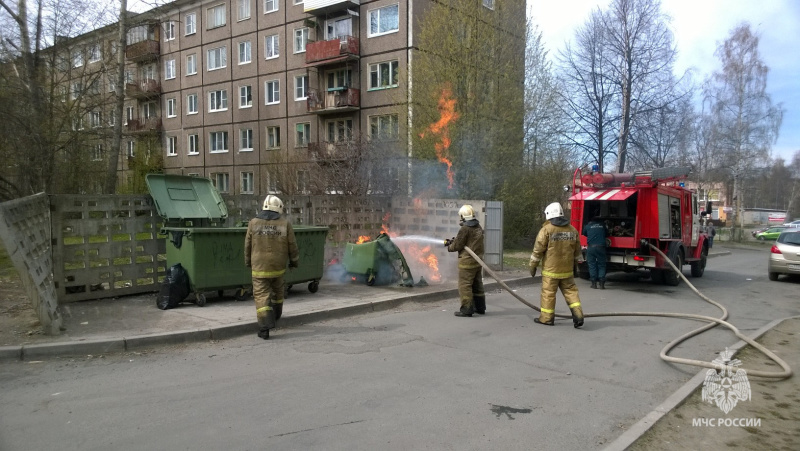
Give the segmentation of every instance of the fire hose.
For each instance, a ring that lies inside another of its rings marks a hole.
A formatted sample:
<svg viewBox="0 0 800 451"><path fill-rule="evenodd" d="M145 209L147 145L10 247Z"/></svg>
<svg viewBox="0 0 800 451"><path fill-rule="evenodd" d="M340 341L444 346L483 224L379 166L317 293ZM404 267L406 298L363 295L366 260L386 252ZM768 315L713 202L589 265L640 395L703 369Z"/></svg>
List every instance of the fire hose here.
<svg viewBox="0 0 800 451"><path fill-rule="evenodd" d="M722 312L722 316L718 318L702 315L683 313L657 312L616 312L584 313L584 317L639 316L678 318L696 320L710 323L680 336L667 344L660 352L660 358L667 362L713 369L718 369L719 365L709 362L699 360L674 357L668 355L669 351L685 340L700 334L719 325L725 326L737 337L758 350L784 369L780 372L773 372L758 370L745 370L748 375L780 380L788 378L792 375L792 371L788 364L768 349L740 332L734 325L726 321L728 317L728 311L723 305L709 298L696 289L682 273L661 250L651 244L651 248L663 257L670 266L701 299L719 308ZM480 258L468 247L463 248L486 270L489 275L514 297L522 303L540 313L540 308L528 302L507 286L497 274ZM561 318L573 318L569 315L556 313L555 316Z"/></svg>

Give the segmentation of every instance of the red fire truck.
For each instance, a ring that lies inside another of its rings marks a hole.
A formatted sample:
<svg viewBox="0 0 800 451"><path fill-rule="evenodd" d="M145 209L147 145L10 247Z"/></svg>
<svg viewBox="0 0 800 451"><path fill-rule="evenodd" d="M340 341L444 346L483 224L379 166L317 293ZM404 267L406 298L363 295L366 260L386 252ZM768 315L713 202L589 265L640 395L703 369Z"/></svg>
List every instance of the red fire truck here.
<svg viewBox="0 0 800 451"><path fill-rule="evenodd" d="M579 167L573 175L571 202L571 223L580 233L591 218L598 217L604 221L610 232L607 242L607 272L620 270L630 272L640 269L649 269L653 282L676 286L680 282L680 278L665 261L663 257L652 249L650 245L659 249L679 268L686 264L690 264L692 277L702 277L708 256L708 244L700 216L710 213L710 204L704 212L698 204L697 193L684 187L682 180L686 180L691 168L664 168L651 171L628 173L600 173L594 171L584 174ZM578 276L589 279L588 265L584 263L577 267ZM586 237L580 236L585 255Z"/></svg>

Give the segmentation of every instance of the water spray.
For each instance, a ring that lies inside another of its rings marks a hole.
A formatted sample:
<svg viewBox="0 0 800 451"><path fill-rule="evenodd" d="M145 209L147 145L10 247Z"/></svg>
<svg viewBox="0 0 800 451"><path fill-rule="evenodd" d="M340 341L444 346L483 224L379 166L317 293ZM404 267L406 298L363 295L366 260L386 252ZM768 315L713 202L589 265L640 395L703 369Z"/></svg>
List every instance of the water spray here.
<svg viewBox="0 0 800 451"><path fill-rule="evenodd" d="M666 345L660 352L660 358L668 362L712 369L716 369L719 367L713 363L692 359L687 359L669 356L668 352L682 342L717 326L722 325L731 330L734 335L758 350L782 367L783 371L779 372L771 372L759 370L746 370L747 374L772 379L785 379L791 377L792 371L788 364L772 352L754 340L744 335L732 324L726 321L728 317L728 311L724 306L699 292L661 250L654 246L650 245L653 250L659 253L672 268L699 297L717 307L722 311L722 316L718 318L702 315L662 312L605 312L584 314L584 317L633 316L665 317L698 320L709 323L697 329L680 336ZM540 308L530 303L509 288L491 268L468 247L463 248L507 291L518 300L535 311L540 312ZM573 318L570 315L555 313L556 318Z"/></svg>

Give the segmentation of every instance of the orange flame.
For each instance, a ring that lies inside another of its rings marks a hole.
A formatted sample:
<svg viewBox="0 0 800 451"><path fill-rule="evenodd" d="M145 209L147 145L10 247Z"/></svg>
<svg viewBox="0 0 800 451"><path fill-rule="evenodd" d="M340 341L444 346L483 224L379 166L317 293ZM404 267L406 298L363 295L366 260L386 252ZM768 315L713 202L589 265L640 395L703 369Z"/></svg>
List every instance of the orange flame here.
<svg viewBox="0 0 800 451"><path fill-rule="evenodd" d="M440 96L438 103L438 108L440 115L440 119L429 126L428 128L431 132L440 136L440 141L434 144L438 161L447 165L448 189L452 189L454 184L454 174L452 166L452 162L449 158L449 149L451 142L449 135L449 124L461 116L455 111L456 101L452 96L452 91L449 85L444 87ZM420 134L421 139L425 137L425 132Z"/></svg>
<svg viewBox="0 0 800 451"><path fill-rule="evenodd" d="M382 223L381 232L387 235L392 236L389 231L388 225L391 214L390 212L387 212L382 219Z"/></svg>
<svg viewBox="0 0 800 451"><path fill-rule="evenodd" d="M368 236L359 236L358 241L357 239L356 244L362 244L362 243L370 241L370 237Z"/></svg>

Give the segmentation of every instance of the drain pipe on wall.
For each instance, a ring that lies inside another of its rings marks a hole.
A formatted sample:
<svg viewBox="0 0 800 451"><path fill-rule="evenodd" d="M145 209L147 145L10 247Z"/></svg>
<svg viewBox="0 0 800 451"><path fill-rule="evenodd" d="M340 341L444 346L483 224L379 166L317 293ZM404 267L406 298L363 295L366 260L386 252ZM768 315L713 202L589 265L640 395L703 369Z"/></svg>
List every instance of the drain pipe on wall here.
<svg viewBox="0 0 800 451"><path fill-rule="evenodd" d="M703 315L663 312L616 312L584 313L584 317L637 316L679 318L703 321L709 323L699 328L680 336L666 345L660 352L660 358L668 362L712 369L719 369L714 363L693 359L688 359L669 356L668 352L682 342L717 326L722 325L731 330L735 336L757 349L784 369L780 372L774 372L758 370L746 370L747 375L779 380L791 377L792 371L788 364L772 352L754 340L744 335L732 324L726 321L728 317L728 311L724 306L699 292L661 250L654 246L650 245L653 250L660 254L673 269L699 297L717 307L722 311L722 316L718 318ZM540 308L528 302L507 286L491 268L468 247L464 248L487 272L495 280L514 297L527 306L538 312ZM572 319L571 315L556 313L555 317Z"/></svg>

